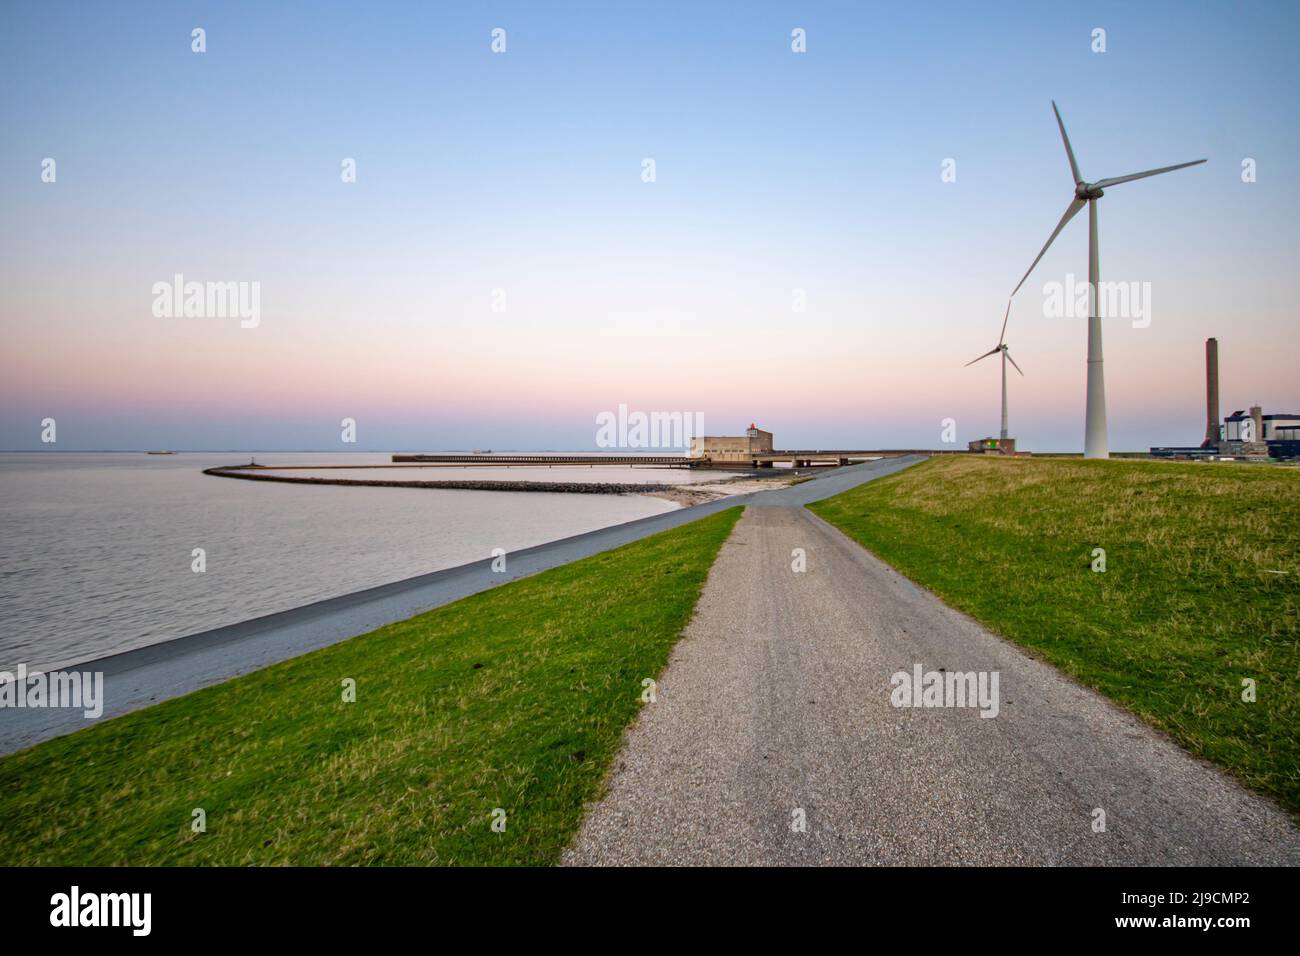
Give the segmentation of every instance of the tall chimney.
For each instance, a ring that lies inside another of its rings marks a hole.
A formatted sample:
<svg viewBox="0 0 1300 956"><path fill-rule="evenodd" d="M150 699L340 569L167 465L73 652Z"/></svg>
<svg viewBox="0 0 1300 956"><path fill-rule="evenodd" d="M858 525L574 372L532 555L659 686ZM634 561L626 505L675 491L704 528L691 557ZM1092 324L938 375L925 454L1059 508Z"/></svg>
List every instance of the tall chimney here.
<svg viewBox="0 0 1300 956"><path fill-rule="evenodd" d="M1217 446L1220 439L1219 422L1220 418L1219 403L1218 338L1211 337L1206 340L1206 369L1207 413L1206 434L1202 447Z"/></svg>

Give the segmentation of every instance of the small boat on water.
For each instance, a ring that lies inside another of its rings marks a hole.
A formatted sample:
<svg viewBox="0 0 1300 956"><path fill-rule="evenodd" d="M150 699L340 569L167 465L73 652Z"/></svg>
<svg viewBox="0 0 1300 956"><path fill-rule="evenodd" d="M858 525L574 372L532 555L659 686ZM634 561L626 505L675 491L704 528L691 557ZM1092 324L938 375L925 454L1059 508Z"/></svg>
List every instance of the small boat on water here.
<svg viewBox="0 0 1300 956"><path fill-rule="evenodd" d="M152 450L145 453L151 455L173 455L176 453L174 451L166 450Z"/></svg>

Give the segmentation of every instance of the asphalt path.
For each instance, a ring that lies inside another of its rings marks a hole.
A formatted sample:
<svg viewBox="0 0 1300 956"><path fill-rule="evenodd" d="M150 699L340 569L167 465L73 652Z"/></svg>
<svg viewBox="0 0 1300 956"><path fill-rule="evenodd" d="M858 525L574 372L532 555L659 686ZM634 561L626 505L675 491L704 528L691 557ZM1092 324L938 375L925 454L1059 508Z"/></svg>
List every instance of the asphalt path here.
<svg viewBox="0 0 1300 956"><path fill-rule="evenodd" d="M718 556L693 619L617 758L606 797L592 807L564 860L567 864L754 865L1224 865L1300 863L1300 835L1287 814L1117 707L940 602L806 509L780 506L749 508ZM912 674L919 663L925 671L999 674L996 717L992 707L899 707L892 699L894 673ZM803 549L806 571L795 571L795 549Z"/></svg>
<svg viewBox="0 0 1300 956"><path fill-rule="evenodd" d="M0 708L0 755L274 664L348 639L488 589L683 525L739 504L799 504L825 497L921 461L917 455L834 469L794 486L737 496L648 517L507 554L505 573L493 572L490 558L317 602L305 606L82 663L63 670L103 673L105 707L101 717L88 720L80 709L30 709Z"/></svg>

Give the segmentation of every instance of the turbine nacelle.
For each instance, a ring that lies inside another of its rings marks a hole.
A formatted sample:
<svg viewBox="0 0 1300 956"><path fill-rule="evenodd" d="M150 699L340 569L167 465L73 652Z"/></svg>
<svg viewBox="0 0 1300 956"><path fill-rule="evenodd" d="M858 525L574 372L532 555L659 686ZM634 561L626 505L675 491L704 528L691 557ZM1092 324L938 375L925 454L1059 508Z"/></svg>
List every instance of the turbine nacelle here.
<svg viewBox="0 0 1300 956"><path fill-rule="evenodd" d="M1011 362L1012 366L1023 376L1023 372L1009 353L1009 346L1006 344L1002 344L983 354L965 365L969 366L975 364L987 357L1002 354L1006 360Z"/></svg>
<svg viewBox="0 0 1300 956"><path fill-rule="evenodd" d="M1095 184L1081 183L1076 184L1075 196L1077 200L1086 201L1092 200L1100 198L1104 195L1104 191Z"/></svg>

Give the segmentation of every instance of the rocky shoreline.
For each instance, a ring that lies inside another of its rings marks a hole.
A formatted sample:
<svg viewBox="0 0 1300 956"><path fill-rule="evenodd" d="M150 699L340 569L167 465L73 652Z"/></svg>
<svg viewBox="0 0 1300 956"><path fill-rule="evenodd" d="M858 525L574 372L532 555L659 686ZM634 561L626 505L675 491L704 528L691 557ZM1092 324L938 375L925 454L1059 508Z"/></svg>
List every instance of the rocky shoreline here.
<svg viewBox="0 0 1300 956"><path fill-rule="evenodd" d="M326 485L473 490L603 494L622 494L672 491L676 486L661 483L548 482L452 479L440 481L329 478L317 477L300 477L260 473L249 470L247 466L221 466L203 470L205 475L250 480Z"/></svg>
<svg viewBox="0 0 1300 956"><path fill-rule="evenodd" d="M638 494L665 499L685 508L738 494L784 486L790 483L788 479L771 477L757 478L741 475L710 482L690 484L598 482L514 481L484 479L454 479L437 481L303 477L264 473L275 470L273 466L253 465L232 465L205 469L203 473L211 476L249 480L322 485L445 489L451 490L515 491L586 494Z"/></svg>

